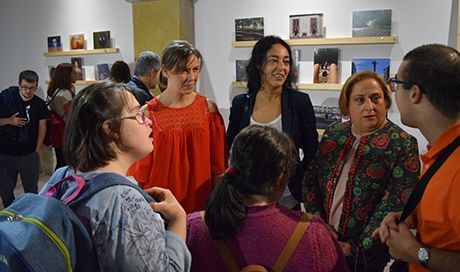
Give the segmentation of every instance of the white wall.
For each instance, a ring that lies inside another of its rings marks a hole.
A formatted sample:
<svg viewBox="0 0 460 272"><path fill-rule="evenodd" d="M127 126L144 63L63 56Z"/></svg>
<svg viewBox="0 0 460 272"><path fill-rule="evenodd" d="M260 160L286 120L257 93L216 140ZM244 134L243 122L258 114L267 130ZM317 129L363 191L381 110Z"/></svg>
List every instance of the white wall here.
<svg viewBox="0 0 460 272"><path fill-rule="evenodd" d="M391 58L391 75L394 75L405 53L419 45L427 43L435 43L448 44L450 34L457 31L450 25L456 25L457 12L451 11L453 5L452 0L424 1L416 0L388 0L384 1L350 0L315 1L295 0L286 0L282 1L268 0L195 0L195 39L196 47L203 53L204 65L200 81L201 93L215 100L223 113L226 123L232 96L244 90L231 88L231 84L235 79L235 59L248 59L252 48L232 48L231 43L234 39L234 18L264 17L265 35L273 34L285 38L289 37L289 14L324 13L323 24L326 28L326 37L352 37L352 11L380 9L392 9L392 34L399 37L398 43L391 45L354 45L338 46L340 50L339 56L340 80L342 84L351 73L351 58ZM306 68L301 76L301 82L312 82L313 46L295 47L301 50L301 60L307 63ZM320 104L329 97L338 98L339 91L307 91L310 95L314 104ZM418 138L421 151L426 150L426 141L418 130L402 127ZM400 124L399 114L394 102L389 115L391 120ZM453 3L459 4L457 0Z"/></svg>
<svg viewBox="0 0 460 272"><path fill-rule="evenodd" d="M131 5L123 0L41 0L37 1L31 0L6 0L1 2L0 17L0 33L1 37L0 50L0 89L17 84L18 76L21 70L29 69L36 70L40 77L39 86L44 90L48 89L44 81L49 79L48 72L48 66L70 61L71 56L59 57L46 57L42 54L47 51L47 36L60 35L64 50L69 50L69 34L85 33L86 49L93 49L92 32L110 30L112 46L120 48L120 52L113 54L74 56L84 58L84 65L95 65L101 63L112 63L117 60L123 60L131 64L134 60L132 9ZM40 97L44 94L39 92Z"/></svg>

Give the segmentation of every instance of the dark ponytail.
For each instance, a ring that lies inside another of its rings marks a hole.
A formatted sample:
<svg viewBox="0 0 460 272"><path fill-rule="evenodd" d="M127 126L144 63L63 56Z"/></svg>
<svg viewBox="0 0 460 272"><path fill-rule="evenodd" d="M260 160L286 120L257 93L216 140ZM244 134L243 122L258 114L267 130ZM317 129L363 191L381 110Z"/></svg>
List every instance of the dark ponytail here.
<svg viewBox="0 0 460 272"><path fill-rule="evenodd" d="M295 148L294 145L288 136L272 128L253 125L242 130L237 136L232 146L231 155L231 171L227 171L222 181L215 189L211 195L206 206L205 221L207 227L212 238L218 240L226 240L232 238L240 231L244 224L246 217L246 197L249 195L267 195L271 193L279 176L284 173L289 176L295 168L296 164Z"/></svg>

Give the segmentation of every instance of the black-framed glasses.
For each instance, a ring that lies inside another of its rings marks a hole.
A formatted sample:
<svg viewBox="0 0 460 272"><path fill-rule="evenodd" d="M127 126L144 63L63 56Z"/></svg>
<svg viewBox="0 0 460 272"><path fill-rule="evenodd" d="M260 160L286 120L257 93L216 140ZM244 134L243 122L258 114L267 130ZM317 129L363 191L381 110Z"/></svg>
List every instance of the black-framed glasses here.
<svg viewBox="0 0 460 272"><path fill-rule="evenodd" d="M135 120L141 125L145 125L147 122L147 117L144 111L140 111L135 114L135 115L127 116L116 118L113 119L117 119L121 120L125 119L131 119Z"/></svg>
<svg viewBox="0 0 460 272"><path fill-rule="evenodd" d="M397 90L398 86L398 84L404 84L409 85L412 83L407 81L396 79L398 78L394 77L389 79L388 80L387 82L389 86L391 91L394 92Z"/></svg>

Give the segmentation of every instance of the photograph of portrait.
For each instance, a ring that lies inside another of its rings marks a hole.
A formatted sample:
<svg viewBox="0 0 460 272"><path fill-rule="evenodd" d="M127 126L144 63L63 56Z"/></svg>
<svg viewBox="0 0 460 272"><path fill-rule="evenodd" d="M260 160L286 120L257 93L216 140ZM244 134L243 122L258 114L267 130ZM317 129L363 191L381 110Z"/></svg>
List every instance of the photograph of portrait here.
<svg viewBox="0 0 460 272"><path fill-rule="evenodd" d="M247 80L246 67L249 61L250 60L237 60L235 61L236 67L236 81L239 82L246 82Z"/></svg>
<svg viewBox="0 0 460 272"><path fill-rule="evenodd" d="M110 77L110 65L106 63L102 64L98 64L96 67L97 73L97 80L104 80Z"/></svg>
<svg viewBox="0 0 460 272"><path fill-rule="evenodd" d="M263 37L264 37L264 20L262 16L257 18L253 18L235 19L235 41L256 41Z"/></svg>
<svg viewBox="0 0 460 272"><path fill-rule="evenodd" d="M386 82L389 78L390 70L390 59L388 58L381 58L367 59L361 58L359 59L352 59L352 69L351 73L354 74L361 71L368 70L373 71L381 75Z"/></svg>
<svg viewBox="0 0 460 272"><path fill-rule="evenodd" d="M85 43L84 34L78 34L74 35L71 35L69 36L70 46L69 45L70 50L84 49L85 47Z"/></svg>
<svg viewBox="0 0 460 272"><path fill-rule="evenodd" d="M62 51L62 49L61 36L49 36L51 37L47 37L48 51L49 52L55 52Z"/></svg>
<svg viewBox="0 0 460 272"><path fill-rule="evenodd" d="M83 68L82 70L83 62L83 58L79 57L75 57L71 58L71 63L77 75L77 76L76 80L83 80Z"/></svg>
<svg viewBox="0 0 460 272"><path fill-rule="evenodd" d="M334 83L334 84L338 83L338 68L339 48L314 48L314 72L313 79L314 83Z"/></svg>
<svg viewBox="0 0 460 272"><path fill-rule="evenodd" d="M290 39L303 38L323 38L323 13L318 13L316 14L290 15Z"/></svg>
<svg viewBox="0 0 460 272"><path fill-rule="evenodd" d="M358 11L354 11L353 14L352 27L353 25L352 34L353 37L382 36L391 36L391 16L392 12L391 9L387 9L383 10L374 10Z"/></svg>
<svg viewBox="0 0 460 272"><path fill-rule="evenodd" d="M93 48L95 49L106 48L110 48L111 44L110 43L110 31L101 31L99 32L93 32Z"/></svg>

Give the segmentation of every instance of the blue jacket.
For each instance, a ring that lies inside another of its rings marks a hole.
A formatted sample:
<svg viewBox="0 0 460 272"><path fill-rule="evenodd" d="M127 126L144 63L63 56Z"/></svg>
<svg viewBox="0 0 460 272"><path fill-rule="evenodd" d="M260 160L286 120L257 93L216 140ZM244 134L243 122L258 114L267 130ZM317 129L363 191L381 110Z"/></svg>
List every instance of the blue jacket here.
<svg viewBox="0 0 460 272"><path fill-rule="evenodd" d="M283 89L281 97L282 130L291 137L294 142L296 147L303 150L304 156L297 168L295 173L289 183L291 193L297 200L301 201L301 184L305 170L313 159L318 149L318 134L316 128L316 120L312 104L308 94L292 89ZM230 116L229 125L227 131L227 138L229 149L235 137L242 129L250 124L250 117L252 113L255 102L256 92L248 92L248 94L241 94L234 97L230 111Z"/></svg>
<svg viewBox="0 0 460 272"><path fill-rule="evenodd" d="M142 82L137 76L134 76L127 84L131 89L134 93L136 98L141 106L142 106L147 102L154 98L154 97L150 92L148 88Z"/></svg>

